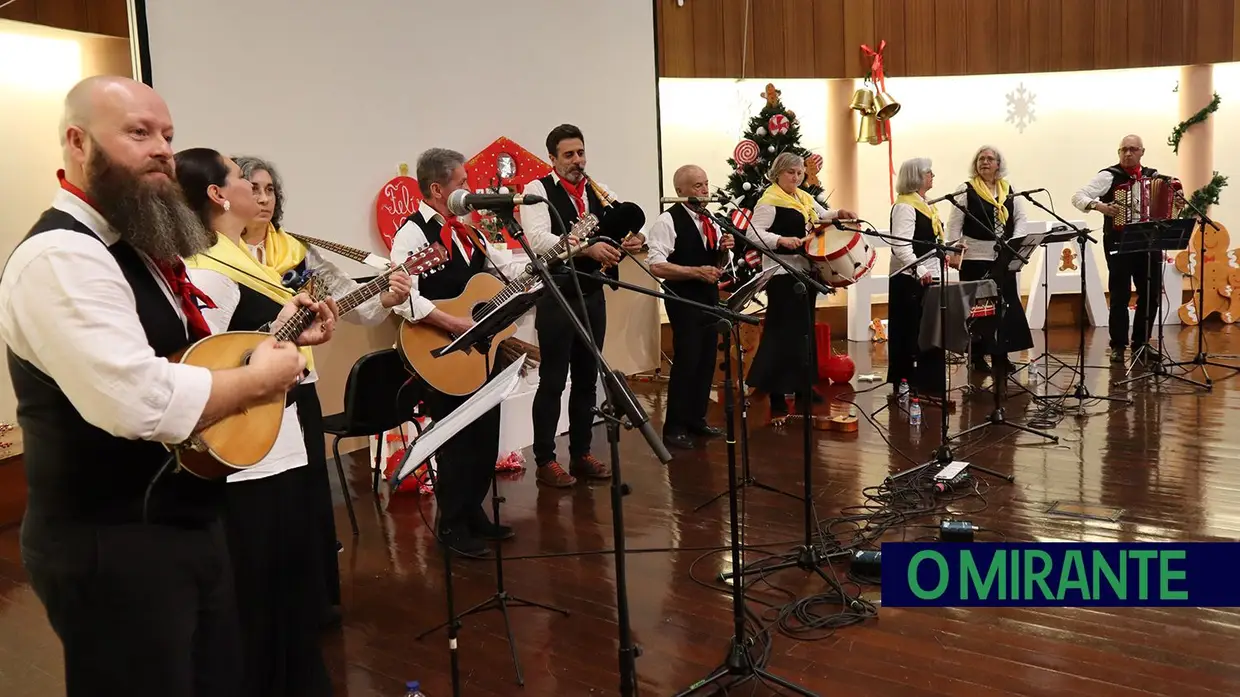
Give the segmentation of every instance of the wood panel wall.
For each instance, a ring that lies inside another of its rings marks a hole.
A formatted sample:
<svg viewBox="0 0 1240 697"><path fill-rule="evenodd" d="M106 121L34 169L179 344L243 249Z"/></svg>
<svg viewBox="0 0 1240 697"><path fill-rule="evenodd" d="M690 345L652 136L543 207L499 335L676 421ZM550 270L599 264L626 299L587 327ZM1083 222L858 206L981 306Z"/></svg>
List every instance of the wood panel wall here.
<svg viewBox="0 0 1240 697"><path fill-rule="evenodd" d="M87 32L129 39L129 32L127 0L16 0L0 10L0 19L19 21L76 31ZM4 5L4 0L0 0L0 5Z"/></svg>
<svg viewBox="0 0 1240 697"><path fill-rule="evenodd" d="M660 77L840 78L866 76L870 67L859 46L886 40L885 67L890 76L920 76L1044 72L1201 64L1240 60L1240 14L1236 0L655 0Z"/></svg>

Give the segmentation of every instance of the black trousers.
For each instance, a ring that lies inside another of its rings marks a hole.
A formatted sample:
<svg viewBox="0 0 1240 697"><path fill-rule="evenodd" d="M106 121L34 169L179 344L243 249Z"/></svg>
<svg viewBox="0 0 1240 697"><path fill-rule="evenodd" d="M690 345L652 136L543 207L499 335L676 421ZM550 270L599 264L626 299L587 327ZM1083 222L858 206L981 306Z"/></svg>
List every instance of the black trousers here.
<svg viewBox="0 0 1240 697"><path fill-rule="evenodd" d="M1137 300L1131 335L1131 346L1134 350L1149 341L1158 310L1162 292L1162 268L1160 252L1142 252L1130 254L1110 254L1109 249L1106 257L1109 273L1108 290L1110 347L1118 349L1129 347L1129 322L1128 309L1133 286L1136 290ZM1104 248L1109 248L1110 244L1104 244Z"/></svg>
<svg viewBox="0 0 1240 697"><path fill-rule="evenodd" d="M590 454L594 419L593 411L597 400L598 363L589 347L583 343L573 327L570 318L559 305L553 295L545 294L537 303L535 323L541 357L539 368L539 382L532 407L533 449L536 465L543 466L556 459L555 439L561 410L561 398L568 379L572 375L569 402L569 458L577 458ZM584 326L587 320L595 342L601 351L604 343L607 319L605 299L602 288L586 293L583 309L570 281L562 291Z"/></svg>
<svg viewBox="0 0 1240 697"><path fill-rule="evenodd" d="M776 274L766 285L767 303L761 337L747 377L747 383L756 390L771 395L784 395L805 392L811 363L817 359L808 355L807 337L810 331L809 308L814 306L817 294L811 289L804 295L795 292L796 279L786 274Z"/></svg>
<svg viewBox="0 0 1240 697"><path fill-rule="evenodd" d="M318 512L310 503L315 500L321 483L308 465L263 478L227 484L225 524L233 569L244 656L242 686L238 697L327 697L333 691L319 644L319 621L326 599L322 579L324 561L316 523Z"/></svg>
<svg viewBox="0 0 1240 697"><path fill-rule="evenodd" d="M307 504L312 507L314 515L310 523L317 531L317 536L322 562L319 566L326 590L326 606L320 611L320 615L331 606L339 606L341 602L341 587L338 562L338 537L335 522L335 512L330 473L326 456L325 441L321 406L314 383L298 385L293 392L307 452L310 477L313 483L308 495Z"/></svg>
<svg viewBox="0 0 1240 697"><path fill-rule="evenodd" d="M923 394L942 395L945 391L945 354L941 348L932 348L923 351L920 345L920 327L923 312L935 312L936 308L925 308L926 287L917 279L907 274L900 274L889 278L887 343L888 365L887 382L898 386L902 380L907 380L911 389Z"/></svg>
<svg viewBox="0 0 1240 697"><path fill-rule="evenodd" d="M485 513L482 507L494 475L498 456L500 420L500 408L498 405L468 425L447 441L439 450L436 457L435 497L438 506L440 531L469 526L470 521ZM428 414L434 421L445 418L468 400L469 396L455 396L428 389L425 399Z"/></svg>
<svg viewBox="0 0 1240 697"><path fill-rule="evenodd" d="M168 697L231 697L237 695L241 668L241 651L231 566L223 526L218 522L201 529L139 524L85 525L44 522L27 517L22 530L22 557L31 582L64 649L65 677L68 697L86 697L115 694Z"/></svg>
<svg viewBox="0 0 1240 697"><path fill-rule="evenodd" d="M685 434L692 429L699 429L707 426L705 417L718 356L719 332L716 318L697 309L673 302L669 302L665 305L672 331L673 357L668 389L667 409L663 430L665 434Z"/></svg>
<svg viewBox="0 0 1240 697"><path fill-rule="evenodd" d="M979 319L974 322L974 357L978 358L983 355L1004 356L1009 352L1025 350L1033 347L1033 339L1021 298L1017 272L996 273L994 262L983 260L965 260L960 265L959 274L961 281L974 281L989 277L996 280L1003 305L1003 321L1001 327L997 316Z"/></svg>

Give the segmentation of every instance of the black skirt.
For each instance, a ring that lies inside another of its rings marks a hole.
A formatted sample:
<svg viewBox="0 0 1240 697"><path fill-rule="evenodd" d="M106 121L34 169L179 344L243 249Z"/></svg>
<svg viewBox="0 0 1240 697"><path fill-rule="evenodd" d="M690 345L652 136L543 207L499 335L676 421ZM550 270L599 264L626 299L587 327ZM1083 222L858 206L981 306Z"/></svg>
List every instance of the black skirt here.
<svg viewBox="0 0 1240 697"><path fill-rule="evenodd" d="M326 601L323 579L323 561L314 505L319 485L310 467L303 466L265 478L228 483L225 522L234 576L242 639L244 685L239 697L319 697L331 695L332 688L319 645L321 611Z"/></svg>
<svg viewBox="0 0 1240 697"><path fill-rule="evenodd" d="M319 612L320 617L326 617L332 606L341 606L341 592L338 562L338 538L335 522L335 514L330 472L326 456L321 405L313 382L295 387L293 392L307 453L310 475L314 483L310 503L313 507L314 519L313 526L317 529L319 549L324 561L321 566L326 596L324 606Z"/></svg>
<svg viewBox="0 0 1240 697"><path fill-rule="evenodd" d="M786 274L774 275L766 286L767 304L759 346L754 356L746 382L758 391L773 395L788 395L804 392L810 369L807 341L811 329L809 311L815 305L817 294L810 287L804 295L795 292L796 279ZM817 376L815 366L814 383Z"/></svg>
<svg viewBox="0 0 1240 697"><path fill-rule="evenodd" d="M994 263L986 260L963 260L959 270L959 276L962 281L972 281L987 278L996 279L1003 302L1003 320L1001 328L997 316L976 320L973 324L973 332L976 338L976 348L986 355L993 355L1029 349L1033 347L1033 340L1022 302L1016 272L994 273ZM998 348L1002 339L1002 351Z"/></svg>
<svg viewBox="0 0 1240 697"><path fill-rule="evenodd" d="M907 380L911 389L921 394L940 396L945 392L945 360L943 350L937 348L926 351L921 351L919 338L926 288L919 280L907 274L900 274L889 278L887 335L888 363L887 382L898 386L902 380Z"/></svg>

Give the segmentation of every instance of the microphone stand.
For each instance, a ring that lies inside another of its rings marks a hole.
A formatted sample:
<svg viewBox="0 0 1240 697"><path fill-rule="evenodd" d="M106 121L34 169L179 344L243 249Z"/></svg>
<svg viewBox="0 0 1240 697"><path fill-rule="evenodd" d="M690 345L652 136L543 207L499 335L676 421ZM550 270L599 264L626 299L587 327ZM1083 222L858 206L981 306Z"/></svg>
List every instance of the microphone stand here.
<svg viewBox="0 0 1240 697"><path fill-rule="evenodd" d="M623 482L619 452L619 432L621 427L639 430L660 461L665 464L673 458L653 429L648 417L620 372L612 369L566 299L546 266L532 250L523 229L517 221L514 208L493 211L503 219L512 237L517 240L559 307L568 317L577 336L595 357L606 392L604 404L597 412L606 421L612 470L611 495L613 518L619 649L620 692L623 697L635 695L637 682L635 662L642 650L632 642L626 579L623 497L631 492L630 486ZM561 235L566 234L567 228L555 207L544 201L549 213L559 228ZM568 263L572 267L571 255Z"/></svg>
<svg viewBox="0 0 1240 697"><path fill-rule="evenodd" d="M1132 399L1091 395L1085 384L1085 340L1087 305L1087 269L1088 259L1091 255L1086 243L1098 241L1090 237L1088 228L1075 226L1028 194L1021 194L1034 206L1047 213L1066 227L1076 232L1076 241L1081 262L1078 319L1078 334L1079 341L1077 362L1073 368L1078 380L1070 392L1066 392L1060 395L1049 395L1035 396L1035 399L1064 400L1076 400L1078 412L1083 408L1083 403L1087 400L1102 400L1132 404Z"/></svg>
<svg viewBox="0 0 1240 697"><path fill-rule="evenodd" d="M792 552L784 556L786 561L770 565L764 564L760 570L749 571L736 567L730 572L720 575L720 581L748 574L764 574L787 568L795 567L818 574L830 584L832 580L819 568L828 561L814 539L815 522L812 509L812 396L817 374L815 323L816 309L810 289L824 295L832 293L829 289L805 273L791 266L777 253L760 244L750 244L750 247L777 264L796 281L794 292L805 297L807 314L805 384L805 393L802 400L803 440L803 510L804 536L803 543ZM728 218L717 213L711 213L712 219L735 236L743 236L742 232L735 227Z"/></svg>
<svg viewBox="0 0 1240 697"><path fill-rule="evenodd" d="M1207 216L1205 212L1192 203L1187 197L1182 197L1187 207L1195 213L1203 227L1199 238L1199 245L1197 261L1198 270L1197 287L1194 300L1196 305L1197 319L1197 353L1191 361L1170 362L1168 367L1181 367L1192 366L1200 369L1204 377L1204 385L1207 390L1212 390L1213 381L1205 367L1212 366L1233 370L1233 376L1236 371L1240 371L1240 367L1209 361L1211 356L1205 352L1203 341L1203 327L1205 318L1201 316L1204 307L1205 225L1209 225L1217 231L1221 227Z"/></svg>
<svg viewBox="0 0 1240 697"><path fill-rule="evenodd" d="M1022 425L1007 420L1002 402L1008 376L1006 365L1011 362L1007 359L1006 345L1002 337L1003 322L1005 315L1006 301L1000 280L992 276L998 291L996 326L993 334L994 352L992 356L993 388L993 409L985 422L966 429L951 439L958 439L970 433L992 426L1006 426L1048 439L1055 443L1059 440L1057 436ZM1001 268L1001 273L1007 273L1005 253L1027 264L1029 260L1011 247L1006 239L996 233L994 246L996 258L992 263L988 276L997 268ZM994 230L994 225L988 226L969 211L967 206L955 200L959 194L952 194L944 199L959 210L982 229Z"/></svg>

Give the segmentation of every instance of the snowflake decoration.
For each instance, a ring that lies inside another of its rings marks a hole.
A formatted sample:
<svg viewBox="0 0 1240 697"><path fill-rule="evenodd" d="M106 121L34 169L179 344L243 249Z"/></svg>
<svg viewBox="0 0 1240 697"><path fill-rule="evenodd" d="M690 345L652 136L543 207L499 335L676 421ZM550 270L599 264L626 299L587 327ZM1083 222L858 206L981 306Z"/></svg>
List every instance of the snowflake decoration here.
<svg viewBox="0 0 1240 697"><path fill-rule="evenodd" d="M1035 105L1036 95L1025 88L1022 82L1015 91L1006 94L1007 108L1007 116L1006 121L1013 124L1021 134L1030 123L1036 120L1035 111Z"/></svg>

